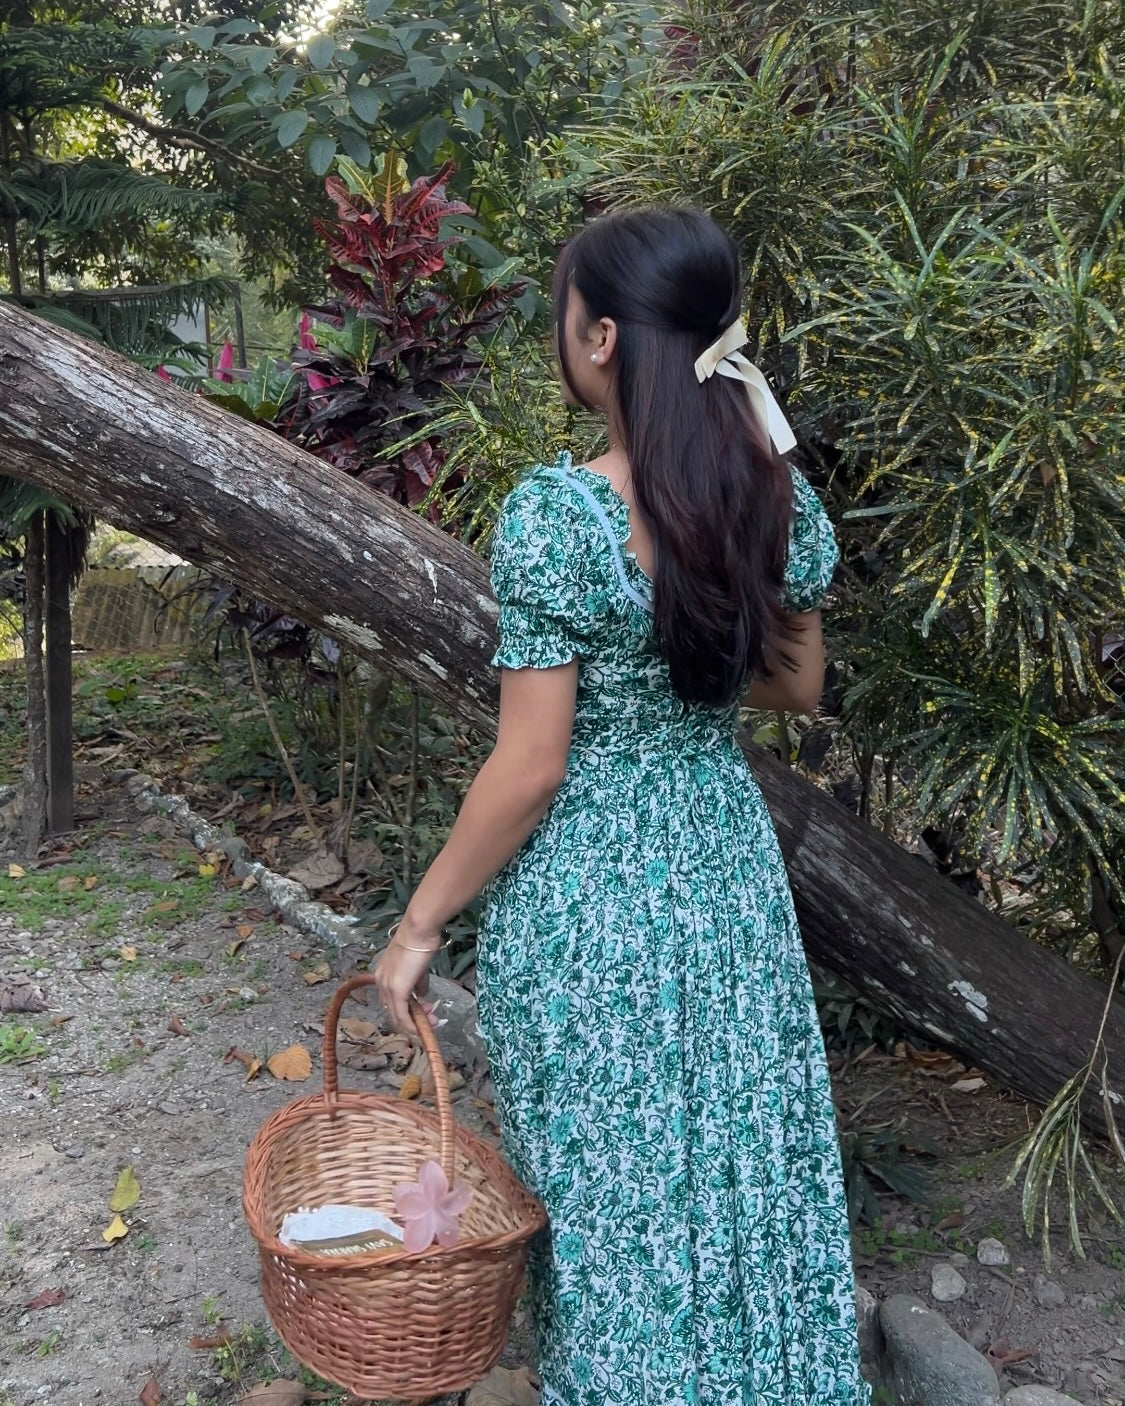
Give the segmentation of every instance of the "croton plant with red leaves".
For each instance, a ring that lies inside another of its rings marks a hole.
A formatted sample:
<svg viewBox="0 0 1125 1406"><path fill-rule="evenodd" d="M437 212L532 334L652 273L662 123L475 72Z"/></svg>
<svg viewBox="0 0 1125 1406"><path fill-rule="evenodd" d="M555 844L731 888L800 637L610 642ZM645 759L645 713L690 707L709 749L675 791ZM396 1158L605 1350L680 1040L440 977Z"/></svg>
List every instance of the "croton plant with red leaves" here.
<svg viewBox="0 0 1125 1406"><path fill-rule="evenodd" d="M413 506L426 497L440 472L445 455L438 437L423 437L391 457L386 449L423 429L444 389L472 381L482 372L482 340L495 331L525 287L521 283L489 284L486 271L471 265L449 266L446 252L460 240L441 235L447 217L472 213L468 205L445 198L445 186L453 167L449 164L397 191L389 177L382 199L373 202L334 175L325 184L338 216L316 223L333 261L327 273L341 299L307 310L293 364L298 376L298 395L287 416L287 435L364 483Z"/></svg>
<svg viewBox="0 0 1125 1406"><path fill-rule="evenodd" d="M466 384L483 374L483 340L496 330L527 286L515 280L500 285L496 272L446 255L461 240L441 230L448 216L472 214L469 206L446 198L445 186L454 168L451 163L409 185L399 178L397 162L388 159L376 190L357 167L326 179L326 190L336 209L336 219L316 222L332 260L327 275L340 297L303 311L295 348L288 363L266 359L250 373L234 371L232 347L225 345L204 394L235 412L264 424L365 484L413 507L424 501L440 477L445 455L439 435L426 435L427 424L438 419L440 397L448 387ZM233 629L247 627L262 651L307 658L309 641L304 627L283 613L222 586L212 606ZM436 522L441 516L440 495L434 494L429 511ZM463 483L460 474L441 486L453 490Z"/></svg>

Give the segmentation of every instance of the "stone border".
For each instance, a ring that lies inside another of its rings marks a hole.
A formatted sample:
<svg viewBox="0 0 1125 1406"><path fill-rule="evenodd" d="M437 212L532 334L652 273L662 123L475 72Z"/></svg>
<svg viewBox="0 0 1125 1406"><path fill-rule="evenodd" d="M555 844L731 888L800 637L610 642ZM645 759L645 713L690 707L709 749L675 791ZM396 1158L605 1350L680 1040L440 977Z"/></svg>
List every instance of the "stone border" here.
<svg viewBox="0 0 1125 1406"><path fill-rule="evenodd" d="M334 913L325 905L314 900L302 884L278 874L252 858L249 848L243 840L223 833L193 810L182 797L166 795L154 779L134 769L122 769L110 773L109 779L124 784L142 813L155 813L167 817L202 853L216 851L229 856L234 874L240 879L253 878L270 904L280 912L285 921L302 933L341 948L354 932L356 918Z"/></svg>

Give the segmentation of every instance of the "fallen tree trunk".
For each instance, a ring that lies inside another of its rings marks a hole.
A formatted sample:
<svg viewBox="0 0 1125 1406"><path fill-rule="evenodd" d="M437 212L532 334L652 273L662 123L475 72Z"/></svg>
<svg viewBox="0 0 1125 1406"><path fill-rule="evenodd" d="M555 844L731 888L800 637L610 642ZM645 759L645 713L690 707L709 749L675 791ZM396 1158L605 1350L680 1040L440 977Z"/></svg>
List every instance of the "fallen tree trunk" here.
<svg viewBox="0 0 1125 1406"><path fill-rule="evenodd" d="M494 639L495 612L483 563L467 549L408 512L264 430L166 385L117 356L0 306L0 470L38 484L265 597L418 685L453 714L482 727L493 728L497 683L487 663ZM908 853L758 748L746 744L785 851L807 950L814 961L840 974L909 1028L949 1049L1032 1101L1045 1103L1088 1057L1107 989L1016 933ZM1125 1073L1125 1012L1116 1000L1104 1031L1111 1079ZM1085 1110L1089 1127L1105 1127L1094 1090Z"/></svg>

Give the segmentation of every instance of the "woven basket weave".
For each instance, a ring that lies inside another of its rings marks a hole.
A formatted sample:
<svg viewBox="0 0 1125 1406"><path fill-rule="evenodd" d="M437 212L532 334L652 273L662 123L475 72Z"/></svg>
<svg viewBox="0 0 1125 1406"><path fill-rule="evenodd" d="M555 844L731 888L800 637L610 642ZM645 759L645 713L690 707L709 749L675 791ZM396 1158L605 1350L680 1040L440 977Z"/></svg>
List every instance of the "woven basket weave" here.
<svg viewBox="0 0 1125 1406"><path fill-rule="evenodd" d="M359 1396L416 1400L466 1389L485 1376L499 1358L524 1273L529 1241L546 1223L545 1211L491 1146L454 1123L446 1072L430 1022L415 1002L411 1011L433 1074L437 1113L401 1099L337 1089L336 1031L341 1009L350 992L375 980L366 973L348 980L337 992L326 1017L323 1054L324 1093L295 1100L266 1120L247 1151L243 1188L243 1212L259 1247L262 1293L271 1322L294 1357L323 1377ZM393 1251L336 1256L312 1253L281 1244L276 1236L287 1212L333 1202L370 1207L394 1217L393 1188L416 1180L421 1162L439 1160L450 1183L455 1178L472 1186L473 1198L460 1220L461 1239L449 1250L436 1245L422 1254Z"/></svg>

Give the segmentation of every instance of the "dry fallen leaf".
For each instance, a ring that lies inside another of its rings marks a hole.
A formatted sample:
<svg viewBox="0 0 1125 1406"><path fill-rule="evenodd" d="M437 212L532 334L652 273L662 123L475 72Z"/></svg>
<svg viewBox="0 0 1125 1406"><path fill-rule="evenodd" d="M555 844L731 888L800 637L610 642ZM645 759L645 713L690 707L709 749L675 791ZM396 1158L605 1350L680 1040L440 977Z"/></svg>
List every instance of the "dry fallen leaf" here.
<svg viewBox="0 0 1125 1406"><path fill-rule="evenodd" d="M141 1189L132 1166L126 1166L119 1175L116 1185L109 1202L109 1209L119 1213L129 1210L139 1201L141 1193Z"/></svg>
<svg viewBox="0 0 1125 1406"><path fill-rule="evenodd" d="M102 1239L111 1245L128 1235L129 1228L124 1221L119 1213L102 1233Z"/></svg>
<svg viewBox="0 0 1125 1406"><path fill-rule="evenodd" d="M969 1093L976 1092L986 1087L986 1082L983 1077L973 1076L959 1079L950 1086L953 1090L965 1093Z"/></svg>
<svg viewBox="0 0 1125 1406"><path fill-rule="evenodd" d="M338 1024L338 1028L350 1039L357 1041L367 1041L377 1034L378 1027L372 1022L354 1018L342 1018Z"/></svg>
<svg viewBox="0 0 1125 1406"><path fill-rule="evenodd" d="M310 1076L312 1067L310 1052L303 1044L295 1044L270 1057L266 1064L269 1072L279 1079L297 1082L306 1080Z"/></svg>
<svg viewBox="0 0 1125 1406"><path fill-rule="evenodd" d="M311 986L329 980L331 973L330 962L324 961L304 973L304 981Z"/></svg>
<svg viewBox="0 0 1125 1406"><path fill-rule="evenodd" d="M399 1097L408 1100L418 1098L422 1091L422 1079L416 1074L411 1074L405 1078L399 1091Z"/></svg>
<svg viewBox="0 0 1125 1406"><path fill-rule="evenodd" d="M263 1060L235 1047L231 1047L224 1057L224 1062L239 1061L247 1068L246 1082L248 1083L259 1075L263 1066Z"/></svg>
<svg viewBox="0 0 1125 1406"><path fill-rule="evenodd" d="M95 875L89 875L84 878L83 885L84 890L88 892L96 888L99 882L99 876Z"/></svg>
<svg viewBox="0 0 1125 1406"><path fill-rule="evenodd" d="M155 1377L151 1376L142 1389L139 1398L141 1406L160 1406L164 1398L160 1387Z"/></svg>
<svg viewBox="0 0 1125 1406"><path fill-rule="evenodd" d="M155 914L172 913L179 908L179 900L175 898L161 901L150 906L147 911L148 915Z"/></svg>
<svg viewBox="0 0 1125 1406"><path fill-rule="evenodd" d="M45 1289L24 1305L27 1311L39 1310L57 1306L62 1303L65 1297L64 1289Z"/></svg>
<svg viewBox="0 0 1125 1406"><path fill-rule="evenodd" d="M538 1406L539 1393L532 1381L531 1375L527 1367L512 1370L496 1367L468 1395L466 1406Z"/></svg>
<svg viewBox="0 0 1125 1406"><path fill-rule="evenodd" d="M249 923L245 923L238 926L236 930L238 937L244 941L253 936L255 929L253 924Z"/></svg>
<svg viewBox="0 0 1125 1406"><path fill-rule="evenodd" d="M131 945L124 945L119 950L119 954L124 961L131 962L136 960L138 955L136 947Z"/></svg>
<svg viewBox="0 0 1125 1406"><path fill-rule="evenodd" d="M239 1399L239 1406L297 1406L303 1406L307 1398L306 1389L297 1381L280 1379L270 1383L259 1383Z"/></svg>
<svg viewBox="0 0 1125 1406"><path fill-rule="evenodd" d="M189 1032L178 1015L173 1015L169 1021L167 1028L169 1032L175 1035L185 1037L189 1037Z"/></svg>
<svg viewBox="0 0 1125 1406"><path fill-rule="evenodd" d="M0 1014L17 1013L34 1013L46 1010L47 1006L41 987L22 974L13 977L0 980Z"/></svg>
<svg viewBox="0 0 1125 1406"><path fill-rule="evenodd" d="M189 1349L197 1350L214 1351L231 1343L231 1334L226 1330L214 1336L206 1337L198 1335L192 1337L188 1343Z"/></svg>
<svg viewBox="0 0 1125 1406"><path fill-rule="evenodd" d="M15 863L11 863L8 867L8 878L21 878L26 876L26 872L23 867Z"/></svg>
<svg viewBox="0 0 1125 1406"><path fill-rule="evenodd" d="M237 939L226 946L225 952L227 956L232 958L238 954L238 953L245 944L245 939Z"/></svg>
<svg viewBox="0 0 1125 1406"><path fill-rule="evenodd" d="M323 850L313 854L289 871L288 877L314 892L337 883L345 874L344 864L333 854Z"/></svg>
<svg viewBox="0 0 1125 1406"><path fill-rule="evenodd" d="M256 887L258 883L257 878L253 875L248 875L241 881L241 887L242 891L249 891Z"/></svg>
<svg viewBox="0 0 1125 1406"><path fill-rule="evenodd" d="M200 877L214 877L218 872L216 864L204 863L198 866L198 872Z"/></svg>
<svg viewBox="0 0 1125 1406"><path fill-rule="evenodd" d="M66 892L70 892L76 890L79 884L79 880L77 876L71 875L64 875L58 879L57 884L59 891Z"/></svg>

